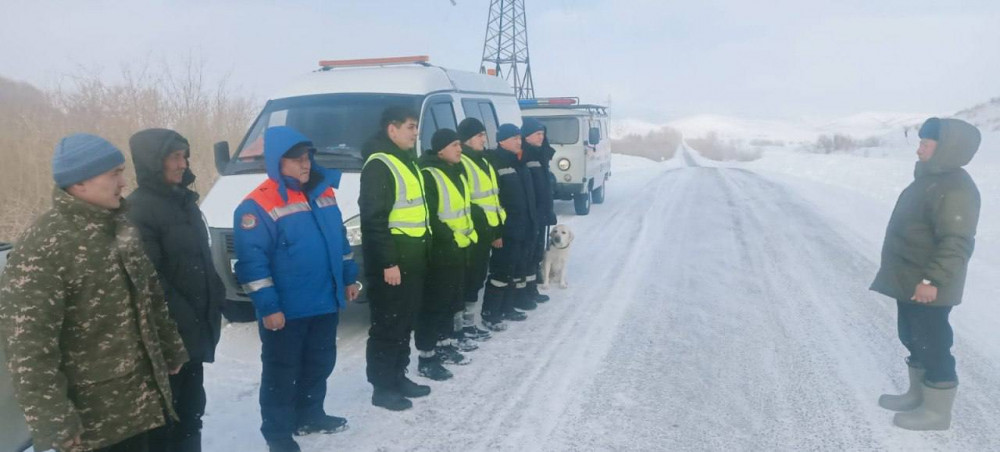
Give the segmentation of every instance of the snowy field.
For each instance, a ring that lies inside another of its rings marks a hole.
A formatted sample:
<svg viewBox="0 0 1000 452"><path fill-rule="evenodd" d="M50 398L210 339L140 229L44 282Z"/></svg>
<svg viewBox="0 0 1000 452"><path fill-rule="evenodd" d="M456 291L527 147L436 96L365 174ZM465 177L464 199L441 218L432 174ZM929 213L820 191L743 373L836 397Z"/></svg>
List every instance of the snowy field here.
<svg viewBox="0 0 1000 452"><path fill-rule="evenodd" d="M304 450L390 451L791 450L1000 450L1000 337L995 330L1000 318L1000 258L997 173L989 163L970 168L983 194L983 214L964 304L954 311L955 349L961 382L951 431L919 434L892 427L892 413L877 407L878 394L904 388L903 348L895 337L895 302L866 290L877 268L882 235L896 196L912 177L912 160L767 152L761 160L745 164L711 164L686 151L662 164L616 154L605 204L595 205L589 217L575 217L570 202L557 202L560 221L575 230L567 290L551 290L552 300L471 353L472 364L452 368L454 380L431 383L415 374L415 355L410 377L433 388L431 396L414 400L414 408L400 414L372 407L364 372L367 306L351 305L341 318L337 367L328 385L327 412L349 418L351 429L341 433L300 438ZM266 451L258 430L259 342L254 324L225 328L216 364L205 367L209 401L204 434L206 451Z"/></svg>

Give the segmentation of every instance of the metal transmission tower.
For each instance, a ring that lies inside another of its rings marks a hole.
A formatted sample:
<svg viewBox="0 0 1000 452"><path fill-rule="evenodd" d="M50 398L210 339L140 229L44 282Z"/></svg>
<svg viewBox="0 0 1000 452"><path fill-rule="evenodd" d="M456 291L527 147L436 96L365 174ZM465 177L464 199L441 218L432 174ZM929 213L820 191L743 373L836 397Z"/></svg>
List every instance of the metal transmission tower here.
<svg viewBox="0 0 1000 452"><path fill-rule="evenodd" d="M524 8L524 0L492 0L485 39L481 68L481 73L489 73L505 79L511 84L518 99L530 99L535 98L531 74L526 25L526 16Z"/></svg>

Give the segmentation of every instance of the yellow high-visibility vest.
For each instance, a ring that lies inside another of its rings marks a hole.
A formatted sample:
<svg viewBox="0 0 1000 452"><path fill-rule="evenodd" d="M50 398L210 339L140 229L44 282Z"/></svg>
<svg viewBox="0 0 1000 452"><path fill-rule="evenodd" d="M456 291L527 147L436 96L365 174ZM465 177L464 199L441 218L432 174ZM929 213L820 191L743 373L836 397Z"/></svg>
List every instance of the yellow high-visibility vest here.
<svg viewBox="0 0 1000 452"><path fill-rule="evenodd" d="M471 187L471 201L484 211L489 225L495 228L506 221L506 213L500 204L499 195L499 187L495 170L488 162L489 174L467 156L462 154L462 162Z"/></svg>
<svg viewBox="0 0 1000 452"><path fill-rule="evenodd" d="M433 167L422 168L434 179L439 195L437 214L438 218L452 230L455 241L460 248L465 248L478 241L478 235L475 230L471 214L471 197L469 184L464 175L459 176L464 189L464 195L454 183L441 169Z"/></svg>
<svg viewBox="0 0 1000 452"><path fill-rule="evenodd" d="M398 158L386 153L374 153L366 160L365 165L374 160L380 160L388 167L394 177L396 194L393 206L388 218L388 224L391 234L415 237L421 237L429 233L429 213L425 203L423 188L424 179L420 171L414 172Z"/></svg>

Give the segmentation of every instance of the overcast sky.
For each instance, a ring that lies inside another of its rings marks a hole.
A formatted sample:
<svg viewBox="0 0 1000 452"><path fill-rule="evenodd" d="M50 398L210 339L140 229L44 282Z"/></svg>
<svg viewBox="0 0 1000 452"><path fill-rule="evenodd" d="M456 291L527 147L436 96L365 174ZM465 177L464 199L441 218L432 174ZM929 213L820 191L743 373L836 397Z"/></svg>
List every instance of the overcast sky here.
<svg viewBox="0 0 1000 452"><path fill-rule="evenodd" d="M705 112L753 118L832 118L865 111L907 111L948 113L1000 96L1000 0L939 1L907 0L776 1L708 0L688 1L526 0L530 52L537 96L577 95L589 102L611 102L615 116L660 122ZM189 55L203 61L211 78L226 73L242 89L262 100L291 78L314 69L319 59L330 59L427 54L434 64L456 69L479 70L489 0L450 0L172 1L94 1L0 0L0 75L49 88L81 66L114 78L122 64L137 60L180 61Z"/></svg>

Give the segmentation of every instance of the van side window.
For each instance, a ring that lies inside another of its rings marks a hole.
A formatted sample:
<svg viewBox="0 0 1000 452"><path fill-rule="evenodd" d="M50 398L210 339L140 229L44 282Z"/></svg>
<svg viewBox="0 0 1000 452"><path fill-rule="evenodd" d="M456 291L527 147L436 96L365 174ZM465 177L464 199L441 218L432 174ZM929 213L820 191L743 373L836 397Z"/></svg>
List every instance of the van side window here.
<svg viewBox="0 0 1000 452"><path fill-rule="evenodd" d="M444 128L457 129L457 124L453 108L453 103L449 100L441 100L429 103L423 115L422 123L420 126L420 135L421 149L427 149L431 148L431 140L434 133L438 130Z"/></svg>
<svg viewBox="0 0 1000 452"><path fill-rule="evenodd" d="M466 117L472 117L478 119L484 124L487 134L487 148L492 148L496 146L496 132L499 126L495 109L491 101L483 99L462 99L463 110Z"/></svg>

